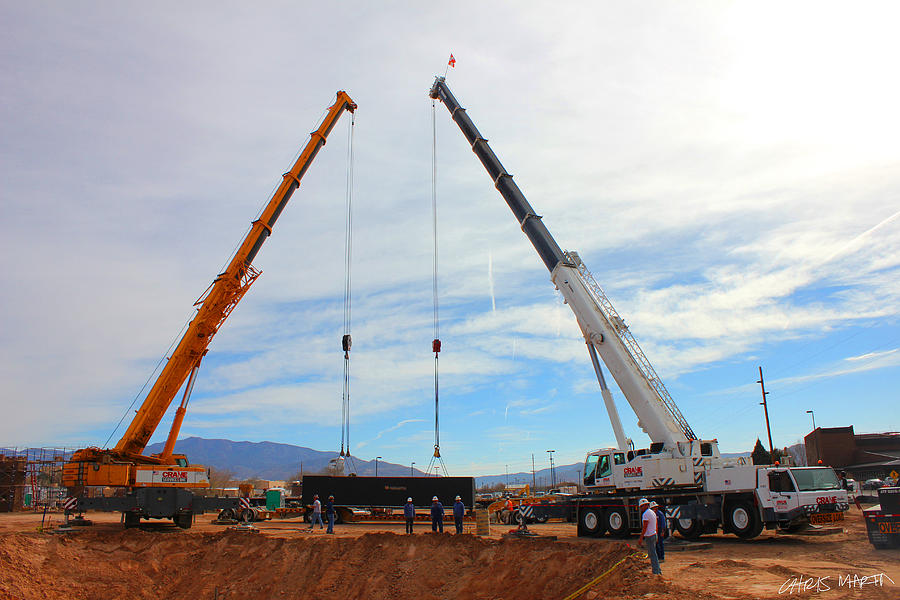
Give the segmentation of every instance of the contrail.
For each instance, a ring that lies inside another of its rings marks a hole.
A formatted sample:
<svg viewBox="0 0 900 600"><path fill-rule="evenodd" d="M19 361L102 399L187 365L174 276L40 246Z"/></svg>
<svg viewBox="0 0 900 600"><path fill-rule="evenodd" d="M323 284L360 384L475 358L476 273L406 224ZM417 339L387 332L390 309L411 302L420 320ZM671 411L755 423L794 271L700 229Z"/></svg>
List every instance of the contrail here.
<svg viewBox="0 0 900 600"><path fill-rule="evenodd" d="M858 235L824 260L821 264L825 264L833 260L840 255L851 253L856 250L862 240L875 232L900 216L900 211L898 211L862 233Z"/></svg>
<svg viewBox="0 0 900 600"><path fill-rule="evenodd" d="M492 251L489 250L488 263L488 273L489 291L491 299L492 305L492 312L495 313L496 311L496 307L494 287L494 281L492 263Z"/></svg>

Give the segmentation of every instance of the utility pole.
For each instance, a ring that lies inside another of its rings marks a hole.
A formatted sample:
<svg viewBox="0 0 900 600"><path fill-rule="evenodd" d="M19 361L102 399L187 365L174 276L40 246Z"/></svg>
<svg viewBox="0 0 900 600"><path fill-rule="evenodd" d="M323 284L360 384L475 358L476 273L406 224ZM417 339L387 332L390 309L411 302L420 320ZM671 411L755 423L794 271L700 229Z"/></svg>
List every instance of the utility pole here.
<svg viewBox="0 0 900 600"><path fill-rule="evenodd" d="M535 463L534 454L533 452L531 456L532 458L532 494L534 491L536 486L535 479Z"/></svg>
<svg viewBox="0 0 900 600"><path fill-rule="evenodd" d="M410 475L411 477L414 475L413 470L413 465L416 464L415 461L412 461L410 467Z"/></svg>
<svg viewBox="0 0 900 600"><path fill-rule="evenodd" d="M806 413L811 414L812 418L813 430L814 432L816 428L815 422L814 411L812 410L807 410Z"/></svg>
<svg viewBox="0 0 900 600"><path fill-rule="evenodd" d="M553 456L554 450L547 450L549 456L550 468L550 489L556 487L556 482L554 474Z"/></svg>
<svg viewBox="0 0 900 600"><path fill-rule="evenodd" d="M506 483L507 489L509 486L509 480L508 465L505 466L506 470Z"/></svg>
<svg viewBox="0 0 900 600"><path fill-rule="evenodd" d="M759 370L760 378L758 382L761 386L762 398L764 400L760 403L764 408L770 452L770 455L774 453L771 434L769 417L767 407L767 401L766 397L768 393L765 390L762 369L760 365Z"/></svg>
<svg viewBox="0 0 900 600"><path fill-rule="evenodd" d="M380 456L376 456L375 459L375 475L377 478L378 474L378 460L383 458Z"/></svg>

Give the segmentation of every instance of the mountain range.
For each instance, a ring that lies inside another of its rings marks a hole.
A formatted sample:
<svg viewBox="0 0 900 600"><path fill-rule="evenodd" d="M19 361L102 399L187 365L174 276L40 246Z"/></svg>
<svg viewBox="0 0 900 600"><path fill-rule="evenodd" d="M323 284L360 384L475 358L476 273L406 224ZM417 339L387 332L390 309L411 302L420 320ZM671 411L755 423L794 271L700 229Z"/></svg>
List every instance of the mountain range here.
<svg viewBox="0 0 900 600"><path fill-rule="evenodd" d="M222 439L207 439L196 437L190 437L176 441L175 452L185 454L192 463L199 464L225 471L230 471L236 479L286 480L294 477L302 471L309 474L320 473L329 465L329 461L340 456L338 451L320 451L305 447L273 442L238 442ZM408 476L411 472L411 466L377 460L377 470L379 476ZM352 456L352 460L356 473L363 476L375 475L375 460L368 461ZM163 448L163 442L147 446L145 454L159 453ZM424 476L424 472L413 468L414 475Z"/></svg>
<svg viewBox="0 0 900 600"><path fill-rule="evenodd" d="M193 464L200 464L223 471L229 471L235 479L289 480L302 472L310 474L321 473L339 453L334 451L321 451L285 443L236 441L190 437L176 441L175 452L185 454ZM529 471L487 475L476 475L451 471L454 476L475 476L476 487L491 486L501 483L511 485L536 483L538 487L550 485L550 468L541 468L533 473ZM425 472L410 465L398 464L378 459L377 464L377 474L383 476L425 476ZM556 482L579 482L583 468L583 461L571 464L554 466L554 478ZM356 474L363 476L376 476L376 461L363 459L353 456L352 461ZM144 454L161 453L164 443L148 445ZM797 458L806 455L801 447L791 449ZM750 456L750 452L722 454L727 457Z"/></svg>

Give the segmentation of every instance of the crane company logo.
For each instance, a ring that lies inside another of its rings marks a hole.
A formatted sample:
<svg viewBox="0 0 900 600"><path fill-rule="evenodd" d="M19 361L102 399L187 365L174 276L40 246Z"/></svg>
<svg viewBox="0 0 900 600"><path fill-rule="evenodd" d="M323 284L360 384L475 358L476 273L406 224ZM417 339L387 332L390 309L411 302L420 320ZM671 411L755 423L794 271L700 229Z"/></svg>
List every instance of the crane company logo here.
<svg viewBox="0 0 900 600"><path fill-rule="evenodd" d="M837 497L835 496L831 496L829 497L817 497L816 502L816 503L820 505L823 504L829 504L836 503L837 501Z"/></svg>
<svg viewBox="0 0 900 600"><path fill-rule="evenodd" d="M624 467L624 477L642 477L643 473L642 472L642 467L641 466L637 467Z"/></svg>
<svg viewBox="0 0 900 600"><path fill-rule="evenodd" d="M161 479L163 483L169 482L174 483L186 483L188 480L187 471L170 471L172 470L162 472Z"/></svg>

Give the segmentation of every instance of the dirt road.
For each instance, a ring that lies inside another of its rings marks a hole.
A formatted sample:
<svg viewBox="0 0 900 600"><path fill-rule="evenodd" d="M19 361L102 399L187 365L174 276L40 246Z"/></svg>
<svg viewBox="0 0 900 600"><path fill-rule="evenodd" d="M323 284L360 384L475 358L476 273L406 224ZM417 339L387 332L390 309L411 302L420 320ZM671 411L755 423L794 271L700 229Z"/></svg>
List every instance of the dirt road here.
<svg viewBox="0 0 900 600"><path fill-rule="evenodd" d="M636 540L577 539L574 525L549 523L531 527L536 532L559 540L501 540L508 527L493 526L490 537L433 535L426 524L416 524L420 534L404 536L402 523L370 523L338 525L334 536L309 530L300 520L264 522L257 533L238 533L209 523L211 516L200 516L192 529L185 531L161 522L138 530L123 530L115 514L91 513L96 525L67 534L39 532L40 514L0 514L0 595L1 599L188 598L192 600L246 598L374 599L473 599L496 600L566 598L603 574L607 574L577 597L583 599L607 598L690 599L734 598L743 600L782 597L900 599L900 550L877 551L867 542L860 512L851 508L842 533L823 536L789 536L767 532L749 543L727 535L704 536L713 548L668 551L661 578L650 576L646 558L634 547ZM50 529L61 520L57 514L50 521Z"/></svg>

